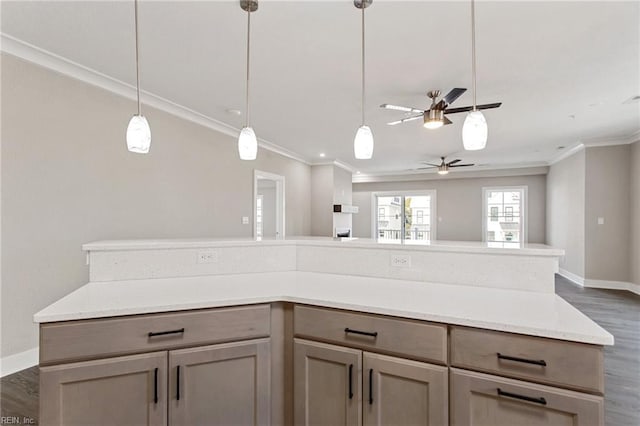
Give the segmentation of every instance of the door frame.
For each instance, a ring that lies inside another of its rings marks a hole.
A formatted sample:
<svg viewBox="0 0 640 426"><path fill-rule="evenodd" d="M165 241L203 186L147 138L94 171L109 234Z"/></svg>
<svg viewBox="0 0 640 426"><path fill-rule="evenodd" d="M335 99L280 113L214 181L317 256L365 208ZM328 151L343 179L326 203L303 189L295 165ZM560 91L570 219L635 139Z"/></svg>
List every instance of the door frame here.
<svg viewBox="0 0 640 426"><path fill-rule="evenodd" d="M254 169L253 202L252 218L253 224L253 238L257 239L257 205L256 199L257 199L258 180L270 180L275 181L276 185L276 239L285 239L285 177L281 175Z"/></svg>

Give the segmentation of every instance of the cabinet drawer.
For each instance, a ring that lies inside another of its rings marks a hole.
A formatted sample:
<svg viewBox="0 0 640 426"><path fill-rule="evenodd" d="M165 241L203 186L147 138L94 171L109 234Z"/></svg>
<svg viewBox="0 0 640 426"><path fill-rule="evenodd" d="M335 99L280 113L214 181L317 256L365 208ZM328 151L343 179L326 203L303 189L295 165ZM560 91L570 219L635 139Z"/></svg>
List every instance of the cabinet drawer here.
<svg viewBox="0 0 640 426"><path fill-rule="evenodd" d="M495 373L501 375L519 378L597 393L604 393L604 371L602 347L591 345L514 334L461 327L451 327L451 366Z"/></svg>
<svg viewBox="0 0 640 426"><path fill-rule="evenodd" d="M358 348L380 352L401 355L412 358L447 364L447 335L446 326L418 321L393 318L389 317L296 305L294 309L294 331L296 335Z"/></svg>
<svg viewBox="0 0 640 426"><path fill-rule="evenodd" d="M145 315L44 324L40 328L40 364L48 364L63 361L112 356L127 353L144 352L181 347L270 336L270 305L251 306Z"/></svg>
<svg viewBox="0 0 640 426"><path fill-rule="evenodd" d="M452 426L484 425L499 426L529 425L604 426L604 401L603 397L568 390L485 374L451 368L451 388L450 409Z"/></svg>

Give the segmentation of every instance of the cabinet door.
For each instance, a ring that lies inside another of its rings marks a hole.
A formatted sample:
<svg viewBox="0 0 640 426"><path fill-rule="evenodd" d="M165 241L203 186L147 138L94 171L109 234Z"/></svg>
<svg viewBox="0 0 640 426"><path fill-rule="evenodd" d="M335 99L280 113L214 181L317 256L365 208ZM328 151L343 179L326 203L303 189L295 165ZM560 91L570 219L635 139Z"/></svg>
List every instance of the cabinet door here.
<svg viewBox="0 0 640 426"><path fill-rule="evenodd" d="M597 396L485 374L455 369L451 369L451 411L452 425L467 426L511 426L515 425L532 426L595 426L604 424L603 398Z"/></svg>
<svg viewBox="0 0 640 426"><path fill-rule="evenodd" d="M306 425L335 426L351 425L356 426L361 423L361 351L343 347L296 339L294 339L294 423L298 426Z"/></svg>
<svg viewBox="0 0 640 426"><path fill-rule="evenodd" d="M410 360L365 352L363 356L363 364L364 382L363 387L364 425L368 426L397 425L407 426L414 425L427 426L439 426L448 424L448 368Z"/></svg>
<svg viewBox="0 0 640 426"><path fill-rule="evenodd" d="M170 351L169 356L170 377L169 396L169 416L171 426L186 425L243 425L270 425L270 344L268 339L255 340Z"/></svg>
<svg viewBox="0 0 640 426"><path fill-rule="evenodd" d="M94 425L106 426L139 425L165 425L167 409L166 400L167 352L157 352L153 353L88 361L40 368L40 420L43 425L85 426Z"/></svg>

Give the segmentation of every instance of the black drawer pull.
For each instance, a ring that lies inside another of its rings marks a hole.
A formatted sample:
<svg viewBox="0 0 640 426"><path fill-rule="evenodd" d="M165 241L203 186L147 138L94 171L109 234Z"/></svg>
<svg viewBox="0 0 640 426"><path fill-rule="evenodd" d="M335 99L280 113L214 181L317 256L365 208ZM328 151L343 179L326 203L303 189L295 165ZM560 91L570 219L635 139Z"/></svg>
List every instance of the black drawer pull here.
<svg viewBox="0 0 640 426"><path fill-rule="evenodd" d="M181 328L181 329L172 330L159 332L150 332L148 333L148 337L153 337L166 335L175 334L181 334L185 332L185 328Z"/></svg>
<svg viewBox="0 0 640 426"><path fill-rule="evenodd" d="M353 399L354 394L353 393L353 369L353 364L350 364L349 367L349 399Z"/></svg>
<svg viewBox="0 0 640 426"><path fill-rule="evenodd" d="M155 368L154 371L154 404L157 404L158 402L158 368Z"/></svg>
<svg viewBox="0 0 640 426"><path fill-rule="evenodd" d="M356 330L348 328L345 328L344 331L345 333L349 333L367 336L374 337L374 338L377 337L378 333L379 332L369 332Z"/></svg>
<svg viewBox="0 0 640 426"><path fill-rule="evenodd" d="M543 366L547 366L547 364L545 360L534 360L516 357L504 355L500 354L502 353L497 353L497 355L498 359L502 359L512 361L530 364L538 365Z"/></svg>
<svg viewBox="0 0 640 426"><path fill-rule="evenodd" d="M179 402L180 398L180 367L178 364L176 371L176 398Z"/></svg>
<svg viewBox="0 0 640 426"><path fill-rule="evenodd" d="M372 405L373 403L373 369L370 369L369 372L369 404Z"/></svg>
<svg viewBox="0 0 640 426"><path fill-rule="evenodd" d="M547 403L546 399L543 397L536 398L503 391L499 388L497 388L497 394L500 396L511 398L518 399L543 405L546 405Z"/></svg>

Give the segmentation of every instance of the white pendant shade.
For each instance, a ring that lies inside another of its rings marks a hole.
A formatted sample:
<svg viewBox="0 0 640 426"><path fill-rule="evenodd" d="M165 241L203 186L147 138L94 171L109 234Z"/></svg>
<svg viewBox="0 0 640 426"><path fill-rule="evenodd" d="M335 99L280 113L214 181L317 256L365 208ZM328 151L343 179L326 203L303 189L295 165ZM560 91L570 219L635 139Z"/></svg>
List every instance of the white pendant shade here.
<svg viewBox="0 0 640 426"><path fill-rule="evenodd" d="M244 127L241 131L238 140L238 149L239 155L241 160L255 160L257 155L257 151L258 147L257 140L254 130L250 127Z"/></svg>
<svg viewBox="0 0 640 426"><path fill-rule="evenodd" d="M465 150L483 150L486 146L488 135L488 128L486 120L481 111L472 111L467 116L464 122L462 134L463 143Z"/></svg>
<svg viewBox="0 0 640 426"><path fill-rule="evenodd" d="M145 154L149 152L151 141L151 134L149 125L145 117L141 115L134 115L131 119L128 125L126 135L127 147L130 152Z"/></svg>
<svg viewBox="0 0 640 426"><path fill-rule="evenodd" d="M372 157L374 146L374 142L373 135L371 129L367 126L363 124L357 131L354 141L354 153L356 159L371 159Z"/></svg>

